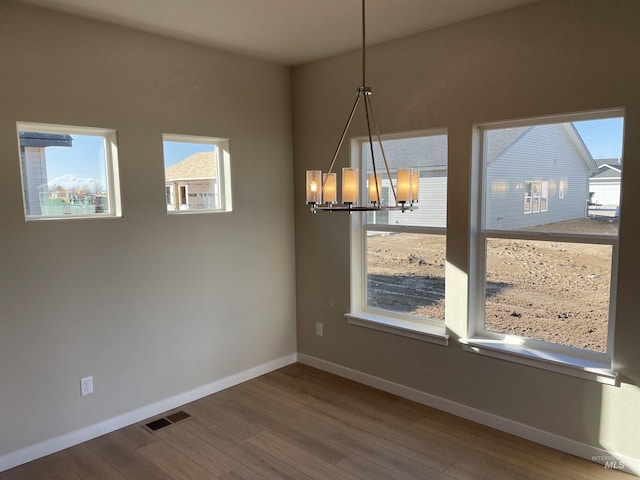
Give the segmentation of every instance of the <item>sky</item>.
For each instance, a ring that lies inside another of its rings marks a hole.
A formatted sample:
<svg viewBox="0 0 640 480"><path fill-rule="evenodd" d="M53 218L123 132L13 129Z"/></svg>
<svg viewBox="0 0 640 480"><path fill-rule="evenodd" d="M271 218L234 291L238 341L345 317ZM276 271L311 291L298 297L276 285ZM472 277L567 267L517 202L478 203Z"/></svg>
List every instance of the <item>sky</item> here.
<svg viewBox="0 0 640 480"><path fill-rule="evenodd" d="M613 119L598 120L579 122L575 122L574 124L593 158L622 158L623 124L623 118L615 118Z"/></svg>
<svg viewBox="0 0 640 480"><path fill-rule="evenodd" d="M72 135L73 139L72 147L46 147L47 171L47 176L49 181L53 180L62 176L70 174L78 178L85 179L96 179L103 188L105 184L104 149L104 142L103 138L99 136L81 135Z"/></svg>
<svg viewBox="0 0 640 480"><path fill-rule="evenodd" d="M82 135L73 135L73 147L46 147L48 177L50 181L65 174L69 174L82 179L95 179L104 186L105 182L103 147L103 137ZM576 122L575 125L585 144L594 158L620 158L622 154L622 140L623 118L618 118L611 119ZM211 149L211 145L180 142L163 142L164 158L164 169L195 153ZM120 161L126 161L126 157L120 151Z"/></svg>
<svg viewBox="0 0 640 480"><path fill-rule="evenodd" d="M165 168L167 168L195 153L207 151L211 151L215 148L212 145L183 142L163 142L164 158L164 162Z"/></svg>
<svg viewBox="0 0 640 480"><path fill-rule="evenodd" d="M97 136L72 134L73 140L72 147L46 147L47 169L47 175L50 181L68 174L81 179L96 179L104 188L105 182L105 176L103 142L103 137ZM213 149L211 145L180 142L163 142L164 158L164 168L169 167L195 153Z"/></svg>

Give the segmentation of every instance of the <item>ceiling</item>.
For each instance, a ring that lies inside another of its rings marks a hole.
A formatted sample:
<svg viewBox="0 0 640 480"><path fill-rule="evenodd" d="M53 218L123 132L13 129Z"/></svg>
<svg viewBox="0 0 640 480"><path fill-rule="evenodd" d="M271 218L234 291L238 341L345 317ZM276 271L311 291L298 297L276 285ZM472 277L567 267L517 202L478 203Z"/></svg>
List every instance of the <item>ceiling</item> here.
<svg viewBox="0 0 640 480"><path fill-rule="evenodd" d="M247 54L284 64L292 65L304 63L358 48L361 43L361 2L357 0L16 0L22 2L127 26L154 33ZM494 12L530 3L536 0L367 0L367 44L374 44Z"/></svg>

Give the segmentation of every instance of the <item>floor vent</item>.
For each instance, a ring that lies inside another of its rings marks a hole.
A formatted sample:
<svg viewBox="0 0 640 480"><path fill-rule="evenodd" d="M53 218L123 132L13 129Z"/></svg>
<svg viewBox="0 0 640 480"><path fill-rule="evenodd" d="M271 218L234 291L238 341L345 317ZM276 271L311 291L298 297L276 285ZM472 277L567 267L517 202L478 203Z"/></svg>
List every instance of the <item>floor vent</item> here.
<svg viewBox="0 0 640 480"><path fill-rule="evenodd" d="M179 411L172 414L162 418L153 421L143 425L145 427L152 431L156 431L160 429L168 426L191 417L189 414L183 411Z"/></svg>

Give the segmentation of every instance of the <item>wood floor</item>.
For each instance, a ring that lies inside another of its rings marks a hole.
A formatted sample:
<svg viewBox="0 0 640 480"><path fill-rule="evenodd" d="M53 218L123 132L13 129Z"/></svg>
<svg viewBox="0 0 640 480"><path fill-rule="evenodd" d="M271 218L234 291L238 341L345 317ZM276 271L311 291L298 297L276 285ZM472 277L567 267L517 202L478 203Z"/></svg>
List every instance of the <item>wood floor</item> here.
<svg viewBox="0 0 640 480"><path fill-rule="evenodd" d="M0 474L0 480L125 480L212 480L300 480L315 479L338 480L419 479L452 480L515 480L520 479L557 480L630 479L634 477L521 439L299 364L295 364L182 407L191 417L152 432L140 423Z"/></svg>

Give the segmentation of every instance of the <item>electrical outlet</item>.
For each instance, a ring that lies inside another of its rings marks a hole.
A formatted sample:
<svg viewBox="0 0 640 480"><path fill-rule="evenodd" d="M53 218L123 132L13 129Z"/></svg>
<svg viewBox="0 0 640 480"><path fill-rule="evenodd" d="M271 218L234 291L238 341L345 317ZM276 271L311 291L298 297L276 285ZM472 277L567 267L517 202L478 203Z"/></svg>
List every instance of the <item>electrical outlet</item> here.
<svg viewBox="0 0 640 480"><path fill-rule="evenodd" d="M316 330L316 335L319 336L323 336L323 323L321 322L316 322L315 326Z"/></svg>
<svg viewBox="0 0 640 480"><path fill-rule="evenodd" d="M94 391L93 386L93 378L94 377L91 376L83 378L80 380L81 392L81 396L85 396L91 394L93 394Z"/></svg>

